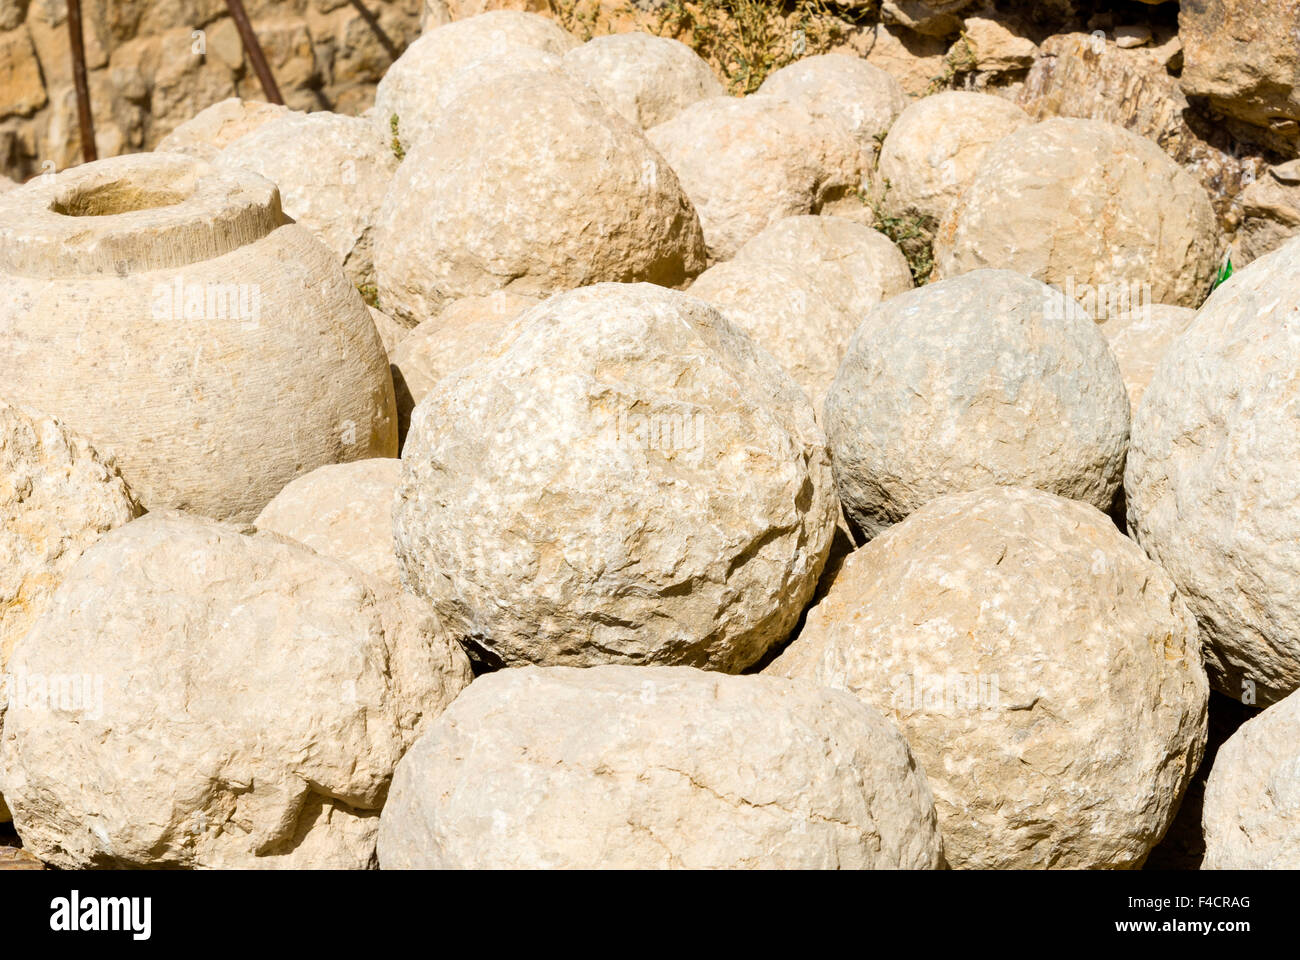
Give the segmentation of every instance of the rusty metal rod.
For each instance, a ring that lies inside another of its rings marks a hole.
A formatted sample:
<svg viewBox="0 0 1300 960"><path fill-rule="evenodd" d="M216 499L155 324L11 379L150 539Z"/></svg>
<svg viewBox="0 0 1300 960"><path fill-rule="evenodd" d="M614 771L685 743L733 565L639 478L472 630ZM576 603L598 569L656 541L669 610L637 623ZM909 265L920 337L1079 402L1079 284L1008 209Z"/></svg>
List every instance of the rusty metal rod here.
<svg viewBox="0 0 1300 960"><path fill-rule="evenodd" d="M241 38L243 46L258 77L268 102L283 105L284 101L275 79L267 62L261 46L253 30L241 0L227 0L227 5Z"/></svg>
<svg viewBox="0 0 1300 960"><path fill-rule="evenodd" d="M90 162L97 160L93 119L88 88L81 7L80 0L67 0L68 21L71 49L72 65L78 112L83 161Z"/></svg>

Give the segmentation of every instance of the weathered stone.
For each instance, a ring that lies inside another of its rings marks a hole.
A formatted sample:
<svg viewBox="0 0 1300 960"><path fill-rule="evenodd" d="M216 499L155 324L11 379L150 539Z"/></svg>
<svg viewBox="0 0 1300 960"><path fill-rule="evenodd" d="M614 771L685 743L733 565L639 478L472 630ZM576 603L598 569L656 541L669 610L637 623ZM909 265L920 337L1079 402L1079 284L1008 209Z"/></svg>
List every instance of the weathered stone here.
<svg viewBox="0 0 1300 960"><path fill-rule="evenodd" d="M1042 43L1042 54L1029 72L1016 100L1035 120L1058 116L1108 121L1155 142L1200 182L1209 194L1223 229L1233 231L1241 215L1235 201L1244 186L1263 173L1264 161L1244 151L1222 126L1199 118L1167 67L1169 56L1179 48L1176 36L1160 47L1126 50L1084 33L1052 36Z"/></svg>
<svg viewBox="0 0 1300 960"><path fill-rule="evenodd" d="M4 718L0 773L17 830L31 853L60 868L109 867L374 867L377 823L394 767L409 743L471 681L468 659L422 603L344 564L272 535L245 536L234 526L174 514L142 518L107 535L84 553L62 583L46 613L19 643L9 664L18 686Z"/></svg>
<svg viewBox="0 0 1300 960"><path fill-rule="evenodd" d="M823 296L852 316L856 326L877 303L914 287L911 272L904 255L885 235L874 229L838 216L819 216L805 215L777 220L743 245L736 253L734 260L764 262L790 267L804 274Z"/></svg>
<svg viewBox="0 0 1300 960"><path fill-rule="evenodd" d="M897 79L907 95L913 98L923 97L930 93L934 80L943 73L949 44L942 38L924 36L895 25L880 23L875 26L873 43L867 57L868 62L885 70Z"/></svg>
<svg viewBox="0 0 1300 960"><path fill-rule="evenodd" d="M980 271L903 294L877 306L855 333L826 400L824 417L838 491L846 515L866 537L873 537L928 502L946 494L997 485L1037 487L1108 510L1120 486L1129 432L1129 402L1119 367L1096 323L1062 295L1035 280L1007 271Z"/></svg>
<svg viewBox="0 0 1300 960"><path fill-rule="evenodd" d="M210 161L215 160L226 147L273 120L302 115L283 106L252 100L247 101L232 97L213 104L178 126L158 143L157 151L186 154Z"/></svg>
<svg viewBox="0 0 1300 960"><path fill-rule="evenodd" d="M1238 232L1234 260L1236 266L1242 267L1280 247L1300 232L1300 161L1290 161L1270 169L1266 174L1248 185L1239 196L1242 213L1242 222Z"/></svg>
<svg viewBox="0 0 1300 960"><path fill-rule="evenodd" d="M1189 95L1207 97L1214 108L1246 122L1271 131L1294 149L1300 137L1296 121L1300 120L1300 93L1295 89L1300 72L1300 52L1294 39L1300 20L1300 0L1274 0L1263 4L1250 0L1190 0L1179 7L1179 32L1184 46L1184 67L1179 81Z"/></svg>
<svg viewBox="0 0 1300 960"><path fill-rule="evenodd" d="M788 634L813 590L829 549L836 512L825 442L807 398L777 363L712 307L691 296L648 285L604 284L555 296L524 314L490 356L442 379L416 408L403 456L403 473L394 513L396 542L405 582L432 602L455 633L508 664L594 665L607 662L696 665L724 671L741 671Z"/></svg>
<svg viewBox="0 0 1300 960"><path fill-rule="evenodd" d="M1300 868L1300 693L1294 693L1242 725L1219 750L1206 787L1203 814L1203 825L1206 849L1203 869L1278 870Z"/></svg>
<svg viewBox="0 0 1300 960"><path fill-rule="evenodd" d="M593 87L607 106L641 128L646 129L670 119L691 103L724 94L724 89L706 62L682 42L668 38L634 32L597 37L565 53L564 64L569 72Z"/></svg>
<svg viewBox="0 0 1300 960"><path fill-rule="evenodd" d="M413 331L411 327L399 322L389 315L373 307L368 306L367 308L374 323L384 349L390 360L390 365L394 353L400 343Z"/></svg>
<svg viewBox="0 0 1300 960"><path fill-rule="evenodd" d="M718 263L704 272L690 287L690 294L712 304L730 321L745 331L764 349L771 353L805 392L816 411L820 409L845 350L858 324L856 316L826 296L814 277L791 265L751 258Z"/></svg>
<svg viewBox="0 0 1300 960"><path fill-rule="evenodd" d="M962 19L957 15L973 4L974 0L882 0L881 7L882 22L890 24L896 24L924 35L939 37L951 36L962 29Z"/></svg>
<svg viewBox="0 0 1300 960"><path fill-rule="evenodd" d="M960 868L1120 868L1138 866L1164 832L1203 753L1208 690L1194 621L1168 577L1095 508L1036 490L1001 487L943 497L847 557L824 600L810 611L802 634L765 672L806 679L854 693L898 724L924 768L934 791L948 864Z"/></svg>
<svg viewBox="0 0 1300 960"><path fill-rule="evenodd" d="M886 182L883 204L891 216L923 218L931 232L951 207L962 190L970 185L988 148L1004 137L1033 122L1021 108L999 97L985 94L951 91L928 96L907 108L891 130L881 150L878 177Z"/></svg>
<svg viewBox="0 0 1300 960"><path fill-rule="evenodd" d="M1148 44L1152 41L1153 35L1151 29L1143 25L1118 26L1114 32L1116 45L1122 49L1130 49L1140 47Z"/></svg>
<svg viewBox="0 0 1300 960"><path fill-rule="evenodd" d="M869 168L878 152L880 140L907 106L907 98L900 83L885 70L860 58L842 54L826 54L801 59L770 74L759 88L758 93L781 97L804 106L812 115L840 125L849 131L859 143L865 154L864 164Z"/></svg>
<svg viewBox="0 0 1300 960"><path fill-rule="evenodd" d="M31 36L26 26L8 33L0 33L0 90L4 91L3 99L0 103L0 119L11 116L28 116L47 104L47 97Z"/></svg>
<svg viewBox="0 0 1300 960"><path fill-rule="evenodd" d="M1190 326L1196 315L1193 309L1159 304L1134 305L1127 314L1108 318L1101 327L1118 361L1129 395L1132 411L1135 415L1141 399L1165 353L1176 339Z"/></svg>
<svg viewBox="0 0 1300 960"><path fill-rule="evenodd" d="M935 236L934 250L937 276L950 277L985 267L1008 268L1056 286L1071 281L1096 286L1140 284L1148 288L1154 302L1196 307L1208 291L1217 262L1216 223L1208 195L1194 179L1150 141L1105 122L1057 118L1017 130L987 149L973 181L951 208Z"/></svg>
<svg viewBox="0 0 1300 960"><path fill-rule="evenodd" d="M1250 703L1271 704L1300 686L1300 521L1294 505L1300 497L1300 478L1293 466L1300 454L1295 412L1300 400L1300 381L1293 375L1300 346L1300 242L1293 241L1233 276L1210 297L1191 326L1164 355L1136 416L1125 479L1129 527L1147 552L1167 569L1199 620L1211 682L1223 693Z"/></svg>
<svg viewBox="0 0 1300 960"><path fill-rule="evenodd" d="M671 120L648 131L649 138L676 173L699 215L711 259L728 260L743 243L777 220L791 215L817 213L830 202L855 194L862 186L865 173L859 144L838 124L812 116L803 106L775 96L754 96L745 98L719 97L694 103Z"/></svg>
<svg viewBox="0 0 1300 960"><path fill-rule="evenodd" d="M848 695L772 676L731 677L685 667L602 667L580 670L562 667L503 671L478 679L401 761L380 822L380 856L384 868L848 868L936 868L943 860L930 789L904 741L877 713Z"/></svg>
<svg viewBox="0 0 1300 960"><path fill-rule="evenodd" d="M400 471L400 461L394 458L376 458L321 467L291 482L263 508L253 524L260 530L269 530L298 541L328 557L350 563L369 575L399 587L400 578L393 545L392 524L392 505Z"/></svg>
<svg viewBox="0 0 1300 960"><path fill-rule="evenodd" d="M532 71L502 75L489 74L467 87L443 110L436 132L409 153L393 181L381 212L375 256L382 306L412 326L437 314L449 301L501 290L537 297L602 281L648 281L674 287L703 270L705 255L700 223L675 174L637 128L607 109L587 86L549 72Z"/></svg>
<svg viewBox="0 0 1300 960"><path fill-rule="evenodd" d="M272 183L246 171L222 170L181 154L156 153L119 157L84 165L0 196L0 278L9 296L0 305L0 384L35 412L56 416L117 464L133 493L149 511L168 506L220 518L251 519L289 480L322 464L396 454L397 421L386 355L364 304L331 252L299 225L283 225L278 192Z"/></svg>
<svg viewBox="0 0 1300 960"><path fill-rule="evenodd" d="M972 16L964 21L963 36L972 53L975 70L994 73L1014 72L1026 70L1033 64L1038 52L1037 45L1029 38L1012 31L1004 22L994 19Z"/></svg>
<svg viewBox="0 0 1300 960"><path fill-rule="evenodd" d="M398 116L397 132L407 152L438 133L434 120L437 112L440 88L459 71L478 60L491 56L509 58L521 47L561 56L579 43L553 21L535 14L506 10L495 10L432 29L416 40L386 72L376 91L376 115L384 129L388 129L391 117Z"/></svg>
<svg viewBox="0 0 1300 960"><path fill-rule="evenodd" d="M323 112L304 115L292 114L271 120L227 146L214 161L217 165L246 169L265 177L279 186L284 213L316 236L338 256L350 280L357 285L374 284L373 237L377 215L398 164L390 143L369 120Z"/></svg>
<svg viewBox="0 0 1300 960"><path fill-rule="evenodd" d="M513 322L523 311L537 303L536 299L499 291L485 297L472 297L454 302L437 316L423 322L412 331L391 354L401 437L407 436L412 410L442 378L487 355L498 345Z"/></svg>

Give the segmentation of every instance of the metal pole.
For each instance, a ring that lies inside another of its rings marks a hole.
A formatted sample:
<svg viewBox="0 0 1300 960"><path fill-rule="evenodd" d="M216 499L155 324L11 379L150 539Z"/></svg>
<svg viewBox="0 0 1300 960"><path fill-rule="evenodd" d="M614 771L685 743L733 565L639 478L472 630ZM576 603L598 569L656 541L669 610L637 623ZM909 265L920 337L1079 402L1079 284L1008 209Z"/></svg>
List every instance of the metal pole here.
<svg viewBox="0 0 1300 960"><path fill-rule="evenodd" d="M262 49L253 30L241 0L227 0L227 4L242 41L243 46L258 77L266 97L270 103L283 105L284 101L273 75L267 63Z"/></svg>
<svg viewBox="0 0 1300 960"><path fill-rule="evenodd" d="M97 160L93 120L88 87L80 0L67 0L68 19L73 72L78 111L83 161L90 162Z"/></svg>

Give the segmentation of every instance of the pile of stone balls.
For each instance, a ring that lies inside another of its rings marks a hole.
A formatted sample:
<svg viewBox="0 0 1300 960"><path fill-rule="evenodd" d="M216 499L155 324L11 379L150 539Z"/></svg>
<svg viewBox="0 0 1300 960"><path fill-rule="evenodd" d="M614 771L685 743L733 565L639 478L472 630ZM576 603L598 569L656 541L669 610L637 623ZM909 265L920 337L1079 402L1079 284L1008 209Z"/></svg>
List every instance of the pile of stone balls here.
<svg viewBox="0 0 1300 960"><path fill-rule="evenodd" d="M1204 799L1207 863L1222 867L1300 865L1300 564L1300 243L1264 256L1208 297L1221 243L1204 190L1154 144L1100 121L1031 119L989 94L944 93L910 104L892 77L852 56L814 56L774 73L753 96L730 98L698 56L677 42L635 33L579 43L543 17L497 11L429 30L392 67L368 116L344 117L227 100L179 127L155 153L102 160L0 195L0 568L0 807L30 852L57 867L612 867L1123 868L1139 866L1166 832L1205 750L1209 689L1268 707L1220 749ZM935 222L935 276L918 288L902 252L871 226L878 209ZM1072 291L1139 283L1154 304L1139 317L1095 317Z"/></svg>

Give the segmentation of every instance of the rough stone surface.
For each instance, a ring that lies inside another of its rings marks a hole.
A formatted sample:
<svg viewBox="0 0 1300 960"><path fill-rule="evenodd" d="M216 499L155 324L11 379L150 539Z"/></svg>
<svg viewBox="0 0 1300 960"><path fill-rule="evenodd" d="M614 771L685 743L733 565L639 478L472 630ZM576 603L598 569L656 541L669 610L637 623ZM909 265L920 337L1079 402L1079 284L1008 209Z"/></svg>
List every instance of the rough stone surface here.
<svg viewBox="0 0 1300 960"><path fill-rule="evenodd" d="M895 721L914 750L934 790L947 861L956 868L1119 868L1137 866L1163 834L1203 753L1208 690L1195 625L1169 578L1105 517L1090 506L1026 488L999 487L944 497L847 557L825 599L810 611L803 633L766 671L851 691Z"/></svg>
<svg viewBox="0 0 1300 960"><path fill-rule="evenodd" d="M984 267L1010 268L1053 285L1073 282L1092 285L1149 284L1154 302L1197 307L1208 290L1217 264L1216 222L1209 198L1203 188L1153 143L1110 123L1058 118L1020 129L988 148L973 180L947 214L934 240L936 274L946 278Z"/></svg>
<svg viewBox="0 0 1300 960"><path fill-rule="evenodd" d="M597 37L565 54L563 63L569 72L593 87L606 105L640 128L647 129L670 119L691 103L724 94L724 89L706 62L689 47L677 40L636 32Z"/></svg>
<svg viewBox="0 0 1300 960"><path fill-rule="evenodd" d="M181 154L157 153L119 157L84 165L0 196L0 281L8 294L0 303L0 385L33 411L58 417L104 455L114 458L132 492L147 510L171 507L222 519L250 520L288 481L322 464L397 454L397 419L387 358L363 300L331 252L300 225L283 223L278 192L272 183L247 171L220 169Z"/></svg>
<svg viewBox="0 0 1300 960"><path fill-rule="evenodd" d="M559 56L578 45L578 41L553 21L532 13L507 10L496 10L440 26L425 33L409 47L387 71L376 90L375 115L386 131L393 115L398 117L398 134L405 149L409 151L438 132L435 122L441 87L464 68L486 57L513 57L520 48L534 50Z"/></svg>
<svg viewBox="0 0 1300 960"><path fill-rule="evenodd" d="M413 332L412 328L396 320L389 315L373 307L367 307L384 349L390 360L399 345L407 336Z"/></svg>
<svg viewBox="0 0 1300 960"><path fill-rule="evenodd" d="M881 13L883 22L898 25L927 36L944 37L957 33L962 27L962 19L957 15L973 4L975 0L882 0Z"/></svg>
<svg viewBox="0 0 1300 960"><path fill-rule="evenodd" d="M1296 416L1300 401L1300 382L1295 361L1300 351L1300 244L1295 240L1237 274L1217 290L1159 365L1136 416L1125 481L1130 529L1149 554L1167 569L1200 622L1211 680L1222 693L1266 705L1300 687L1300 518L1294 506L1300 498L1300 476L1293 467L1300 455Z"/></svg>
<svg viewBox="0 0 1300 960"><path fill-rule="evenodd" d="M1300 693L1292 694L1244 724L1219 750L1206 787L1203 814L1206 850L1203 869L1278 870L1300 868Z"/></svg>
<svg viewBox="0 0 1300 960"><path fill-rule="evenodd" d="M444 111L435 133L409 153L394 179L381 212L376 254L381 302L398 317L413 324L435 316L449 301L505 289L519 295L538 296L604 281L648 281L668 286L680 285L704 268L705 250L699 220L675 174L637 128L607 109L587 86L543 70L486 76L465 86Z"/></svg>
<svg viewBox="0 0 1300 960"><path fill-rule="evenodd" d="M472 297L454 302L437 316L423 322L412 331L391 354L401 436L407 436L412 410L443 377L490 353L501 341L513 322L523 311L537 303L536 299L499 291L486 297Z"/></svg>
<svg viewBox="0 0 1300 960"><path fill-rule="evenodd" d="M1294 147L1300 136L1300 95L1295 87L1300 76L1300 50L1296 42L1297 25L1300 21L1300 0L1271 0L1267 4L1250 0L1201 0L1180 5L1179 30L1184 49L1184 65L1180 81L1187 94L1207 97L1218 110L1262 128L1272 130Z"/></svg>
<svg viewBox="0 0 1300 960"><path fill-rule="evenodd" d="M839 494L846 514L865 536L874 536L937 496L994 485L1033 486L1108 510L1120 486L1130 426L1129 403L1120 369L1098 326L1074 304L1041 283L1009 271L979 271L897 296L872 311L853 337L826 401L824 418Z"/></svg>
<svg viewBox="0 0 1300 960"><path fill-rule="evenodd" d="M374 867L377 822L395 764L418 733L471 681L468 660L420 601L293 542L267 535L247 536L234 526L173 514L143 518L112 532L86 551L67 576L46 613L18 644L9 667L24 683L5 715L0 752L0 774L17 829L31 853L57 867Z"/></svg>
<svg viewBox="0 0 1300 960"><path fill-rule="evenodd" d="M1267 173L1250 184L1241 192L1242 222L1237 237L1234 264L1240 268L1280 247L1300 232L1300 161L1293 160L1269 169Z"/></svg>
<svg viewBox="0 0 1300 960"><path fill-rule="evenodd" d="M986 17L973 16L965 18L962 31L976 70L993 73L1012 73L1026 70L1033 64L1038 52L1038 46L1030 39L1012 30L1007 23Z"/></svg>
<svg viewBox="0 0 1300 960"><path fill-rule="evenodd" d="M724 676L683 667L604 667L582 670L563 668L509 670L478 679L401 761L380 823L380 856L384 868L936 868L943 859L931 793L903 738L875 712L848 695L781 678Z"/></svg>
<svg viewBox="0 0 1300 960"><path fill-rule="evenodd" d="M394 548L392 529L392 505L400 471L400 461L394 458L376 458L344 464L327 465L291 482L263 508L253 524L260 530L269 530L298 541L326 556L353 564L367 574L394 585L401 585Z"/></svg>
<svg viewBox="0 0 1300 960"><path fill-rule="evenodd" d="M374 284L373 235L378 212L399 162L389 142L369 120L323 112L304 115L296 114L273 119L227 146L214 161L217 165L244 168L265 177L279 186L284 213L314 234L339 257L349 278L357 285Z"/></svg>
<svg viewBox="0 0 1300 960"><path fill-rule="evenodd" d="M921 35L894 24L880 23L875 26L873 43L866 59L870 63L884 69L897 79L907 95L913 98L921 98L932 92L933 83L944 71L945 59L949 46L945 39Z"/></svg>
<svg viewBox="0 0 1300 960"><path fill-rule="evenodd" d="M729 321L746 331L764 349L773 355L806 393L815 410L820 410L844 352L858 324L856 316L828 297L814 278L790 265L754 259L736 260L716 264L703 273L690 288L689 293L716 306Z"/></svg>
<svg viewBox="0 0 1300 960"><path fill-rule="evenodd" d="M893 126L883 144L879 164L879 178L887 182L883 203L889 215L925 218L933 229L953 205L961 191L972 183L983 156L992 144L1033 121L1021 108L999 97L986 94L951 91L924 98L908 107Z"/></svg>
<svg viewBox="0 0 1300 960"><path fill-rule="evenodd" d="M801 59L770 74L760 86L758 93L782 97L802 105L813 115L841 125L853 135L863 149L868 167L873 162L879 147L879 138L884 136L907 105L906 94L897 80L886 71L861 58L843 54L825 54Z"/></svg>
<svg viewBox="0 0 1300 960"><path fill-rule="evenodd" d="M406 583L431 601L457 635L504 662L585 666L603 663L682 664L735 672L749 665L789 632L812 593L829 548L837 514L825 441L804 394L774 360L712 307L690 296L648 285L603 284L553 297L520 317L505 346L440 381L414 411L394 515L396 544Z"/></svg>
<svg viewBox="0 0 1300 960"><path fill-rule="evenodd" d="M1174 341L1191 325L1197 313L1189 308L1155 304L1134 308L1128 315L1109 318L1101 327L1118 361L1129 395L1132 412L1135 413L1161 359Z"/></svg>
<svg viewBox="0 0 1300 960"><path fill-rule="evenodd" d="M202 110L191 118L178 126L158 143L156 150L162 152L181 153L214 162L225 148L273 120L306 116L284 106L253 100L242 100L237 97L230 97Z"/></svg>
<svg viewBox="0 0 1300 960"><path fill-rule="evenodd" d="M671 120L648 131L649 138L674 170L699 215L711 259L729 260L740 246L775 221L791 215L819 213L825 205L856 193L863 183L862 154L857 142L838 124L813 116L801 105L774 96L720 97L694 103Z"/></svg>

